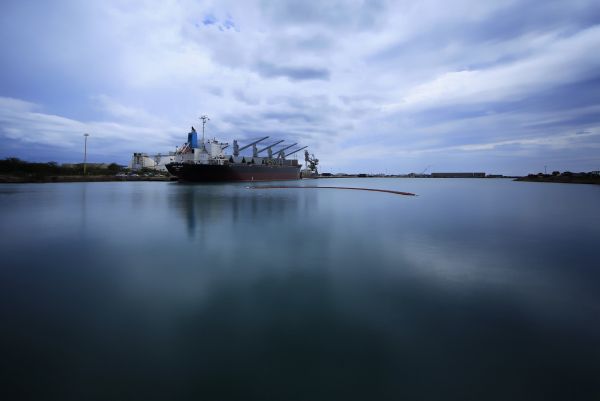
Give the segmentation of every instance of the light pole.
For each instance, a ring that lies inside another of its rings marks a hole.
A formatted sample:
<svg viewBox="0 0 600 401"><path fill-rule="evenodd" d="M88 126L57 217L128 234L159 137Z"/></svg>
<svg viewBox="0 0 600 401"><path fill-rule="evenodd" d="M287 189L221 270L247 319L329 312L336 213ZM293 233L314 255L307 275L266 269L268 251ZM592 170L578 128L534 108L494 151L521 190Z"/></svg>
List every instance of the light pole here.
<svg viewBox="0 0 600 401"><path fill-rule="evenodd" d="M84 168L83 172L85 176L86 174L86 170L87 152L87 139L89 135L90 134L86 133L84 135Z"/></svg>

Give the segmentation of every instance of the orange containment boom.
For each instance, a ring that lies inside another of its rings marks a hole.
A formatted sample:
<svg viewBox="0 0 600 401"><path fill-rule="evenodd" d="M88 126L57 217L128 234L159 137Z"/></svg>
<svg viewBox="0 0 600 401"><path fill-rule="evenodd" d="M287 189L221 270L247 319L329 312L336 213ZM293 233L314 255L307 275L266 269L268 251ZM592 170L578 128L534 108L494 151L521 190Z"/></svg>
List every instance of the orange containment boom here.
<svg viewBox="0 0 600 401"><path fill-rule="evenodd" d="M399 195L412 196L416 196L416 194L407 192L396 191L392 190L367 188L349 187L320 186L250 186L249 189L284 189L293 188L298 189L302 188L315 189L333 189L354 190L367 191L389 193Z"/></svg>

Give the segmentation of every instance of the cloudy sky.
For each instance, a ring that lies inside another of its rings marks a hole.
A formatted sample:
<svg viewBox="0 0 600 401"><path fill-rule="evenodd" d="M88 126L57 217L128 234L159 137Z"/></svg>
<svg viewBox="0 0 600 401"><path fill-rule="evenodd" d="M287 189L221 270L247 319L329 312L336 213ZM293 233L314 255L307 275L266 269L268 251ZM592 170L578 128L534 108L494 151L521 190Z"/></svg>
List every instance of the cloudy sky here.
<svg viewBox="0 0 600 401"><path fill-rule="evenodd" d="M393 1L263 0L58 1L4 0L0 5L0 158L13 156L32 161L81 162L83 154L83 133L89 132L89 160L128 163L132 152L165 153L182 144L191 125L199 127L198 116L209 114L208 134L228 142L235 138L243 141L266 135L307 145L321 161L322 171L403 173L429 171L484 171L490 173L519 174L549 170L600 171L600 3L596 0Z"/></svg>

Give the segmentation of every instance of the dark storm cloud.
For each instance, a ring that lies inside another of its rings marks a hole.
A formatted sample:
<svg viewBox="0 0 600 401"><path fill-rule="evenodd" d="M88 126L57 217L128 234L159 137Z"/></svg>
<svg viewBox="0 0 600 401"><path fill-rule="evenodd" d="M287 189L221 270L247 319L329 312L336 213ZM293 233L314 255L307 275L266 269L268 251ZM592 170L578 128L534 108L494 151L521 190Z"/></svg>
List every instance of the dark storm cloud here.
<svg viewBox="0 0 600 401"><path fill-rule="evenodd" d="M600 23L600 3L592 1L566 2L562 0L553 0L541 2L534 0L514 2L511 6L501 9L479 22L463 24L454 34L465 41L475 41L504 40L521 36L530 32L539 33L555 30L559 30L569 33L587 28Z"/></svg>
<svg viewBox="0 0 600 401"><path fill-rule="evenodd" d="M340 111L336 106L332 104L328 96L322 95L315 95L311 96L307 95L297 95L293 96L279 96L270 98L267 100L267 104L272 105L276 105L288 107L296 111L310 112L312 114L325 114Z"/></svg>
<svg viewBox="0 0 600 401"><path fill-rule="evenodd" d="M334 135L340 130L345 123L345 121L339 117L345 113L345 111L332 102L328 96L306 96L299 95L295 96L280 96L267 99L266 103L269 107L268 111L262 113L261 117L266 120L277 122L278 124L290 126L292 130L308 133L322 132L326 131Z"/></svg>
<svg viewBox="0 0 600 401"><path fill-rule="evenodd" d="M207 86L206 89L207 93L208 92L214 96L219 96L219 97L223 96L223 88L222 88L218 86Z"/></svg>
<svg viewBox="0 0 600 401"><path fill-rule="evenodd" d="M267 111L256 114L246 113L229 113L222 118L230 128L223 131L226 136L245 140L256 139L262 136L269 135L271 140L284 139L289 143L307 139L316 140L316 138L333 137L340 133L340 129L331 118L331 114L328 109L299 111L287 106L284 99L278 100L279 106L273 106Z"/></svg>
<svg viewBox="0 0 600 401"><path fill-rule="evenodd" d="M558 112L571 109L582 108L591 105L600 105L600 70L596 77L565 85L546 89L527 98L512 103L513 109L526 109L532 112Z"/></svg>
<svg viewBox="0 0 600 401"><path fill-rule="evenodd" d="M316 51L330 50L334 47L335 41L331 38L327 36L323 35L310 35L312 36L297 39L295 43L293 43L297 49L301 50Z"/></svg>
<svg viewBox="0 0 600 401"><path fill-rule="evenodd" d="M412 114L408 117L401 115L380 123L398 127L406 144L407 149L448 149L448 154L464 149L470 151L501 152L515 158L525 147L528 152L542 153L542 148L567 148L573 146L579 146L581 154L593 154L600 144L600 136L585 135L596 131L587 128L600 126L600 108L594 105L600 104L600 86L598 80L555 87L522 99L472 104L461 104L450 107L429 108ZM587 88L589 92L580 98L573 95ZM579 142L573 137L584 131L583 137ZM510 149L516 151L511 156L506 152ZM590 147L586 149L581 143L587 143ZM425 148L419 141L427 143ZM536 151L532 147L541 147Z"/></svg>
<svg viewBox="0 0 600 401"><path fill-rule="evenodd" d="M233 97L240 102L250 106L255 106L259 104L260 103L260 99L247 93L246 91L239 89L234 89L232 92Z"/></svg>
<svg viewBox="0 0 600 401"><path fill-rule="evenodd" d="M600 23L600 3L592 1L568 2L553 0L542 2L530 0L515 2L508 6L500 8L481 19L453 20L453 19L439 21L429 29L417 31L409 40L403 39L380 50L370 57L370 61L394 64L401 59L403 68L416 68L420 65L425 67L432 54L436 55L447 65L453 65L471 69L482 68L518 60L523 54L507 55L483 62L479 61L479 53L502 42L521 39L525 42L554 32L559 35L570 35ZM443 50L449 46L456 47L458 51L444 53Z"/></svg>
<svg viewBox="0 0 600 401"><path fill-rule="evenodd" d="M262 117L268 119L280 121L292 121L311 122L315 122L321 119L304 113L290 112L266 112L262 113Z"/></svg>
<svg viewBox="0 0 600 401"><path fill-rule="evenodd" d="M257 64L256 68L260 75L266 78L271 78L284 77L294 81L313 80L329 80L330 76L330 71L324 68L302 67L279 66L265 62L261 62Z"/></svg>
<svg viewBox="0 0 600 401"><path fill-rule="evenodd" d="M600 104L600 76L599 78L548 89L524 98L507 99L503 101L489 102L484 102L473 104L460 104L452 106L433 107L425 110L412 113L410 117L412 122L421 126L433 125L452 121L473 119L493 115L509 114L514 115L530 115L528 125L532 126L536 124L540 126L545 125L550 127L567 126L573 125L578 126L592 123L596 124L600 123L600 116L593 110L576 115L572 115L565 118L556 118L549 122L540 123L536 121L534 116L544 113L557 113L572 110L585 109L588 105Z"/></svg>
<svg viewBox="0 0 600 401"><path fill-rule="evenodd" d="M327 117L327 110L323 110L320 113L307 111L303 112L292 110L287 110L279 108L273 108L273 110L262 112L258 114L229 114L224 117L225 121L235 127L242 127L243 132L267 132L263 129L270 130L272 128L264 128L257 131L258 127L278 127L275 130L279 132L289 130L293 130L299 127L314 127L325 121Z"/></svg>

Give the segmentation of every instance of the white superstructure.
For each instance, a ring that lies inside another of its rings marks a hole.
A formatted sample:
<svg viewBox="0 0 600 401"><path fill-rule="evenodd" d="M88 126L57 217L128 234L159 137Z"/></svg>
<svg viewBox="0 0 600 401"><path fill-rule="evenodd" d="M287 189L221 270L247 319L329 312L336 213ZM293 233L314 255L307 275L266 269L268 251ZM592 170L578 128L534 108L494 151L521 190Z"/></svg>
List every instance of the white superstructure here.
<svg viewBox="0 0 600 401"><path fill-rule="evenodd" d="M173 152L169 152L169 154L163 155L164 154L149 155L145 153L134 153L128 167L134 171L140 170L144 168L147 168L159 171L167 171L166 164L170 163L175 161L176 154Z"/></svg>

